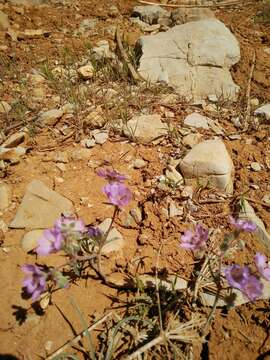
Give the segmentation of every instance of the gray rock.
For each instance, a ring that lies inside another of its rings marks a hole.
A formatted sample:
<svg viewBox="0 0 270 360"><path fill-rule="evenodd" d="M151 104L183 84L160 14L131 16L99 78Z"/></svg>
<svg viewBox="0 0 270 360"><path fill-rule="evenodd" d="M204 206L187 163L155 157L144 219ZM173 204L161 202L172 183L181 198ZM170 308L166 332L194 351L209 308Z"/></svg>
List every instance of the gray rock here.
<svg viewBox="0 0 270 360"><path fill-rule="evenodd" d="M268 104L266 104L260 107L254 111L254 115L259 116L257 115L264 117L266 120L270 120L270 103Z"/></svg>
<svg viewBox="0 0 270 360"><path fill-rule="evenodd" d="M102 40L98 42L96 47L93 47L92 51L96 59L111 59L115 58L115 55L110 51L109 42L106 40Z"/></svg>
<svg viewBox="0 0 270 360"><path fill-rule="evenodd" d="M2 145L3 147L8 148L12 148L17 146L24 141L25 137L26 137L26 133L22 131L12 134Z"/></svg>
<svg viewBox="0 0 270 360"><path fill-rule="evenodd" d="M105 143L108 139L109 135L107 131L95 130L92 131L92 136L94 137L96 144L100 144L101 145Z"/></svg>
<svg viewBox="0 0 270 360"><path fill-rule="evenodd" d="M40 114L39 119L38 119L41 124L44 125L54 126L63 115L64 113L62 109L61 108L59 109L55 109L49 110Z"/></svg>
<svg viewBox="0 0 270 360"><path fill-rule="evenodd" d="M0 101L0 113L6 113L10 112L11 108L11 106L5 101Z"/></svg>
<svg viewBox="0 0 270 360"><path fill-rule="evenodd" d="M231 100L236 100L239 88L233 81L229 71L230 67L240 60L240 50L238 42L228 28L221 21L214 19L198 21L176 26L166 32L141 37L137 43L137 51L142 54L140 60L138 71L143 78L152 82L164 81L175 89L179 95L190 101L199 101L213 95Z"/></svg>
<svg viewBox="0 0 270 360"><path fill-rule="evenodd" d="M250 167L253 171L258 172L262 170L262 168L260 164L261 163L256 162L252 162L250 165Z"/></svg>
<svg viewBox="0 0 270 360"><path fill-rule="evenodd" d="M270 205L270 194L267 194L263 196L262 201L267 204Z"/></svg>
<svg viewBox="0 0 270 360"><path fill-rule="evenodd" d="M185 145L190 147L191 148L195 146L197 144L202 140L202 135L198 133L191 133L183 137L182 142Z"/></svg>
<svg viewBox="0 0 270 360"><path fill-rule="evenodd" d="M171 16L173 25L179 25L194 21L196 21L204 19L215 18L215 15L213 11L207 8L197 8L193 7L195 8L181 8L173 10Z"/></svg>
<svg viewBox="0 0 270 360"><path fill-rule="evenodd" d="M143 143L148 143L167 134L167 129L166 124L161 121L160 115L155 114L153 115L143 115L135 116L130 120L127 123L123 128L124 134L131 139Z"/></svg>
<svg viewBox="0 0 270 360"><path fill-rule="evenodd" d="M167 25L171 23L170 17L171 13L167 11L161 7L157 5L149 5L145 6L138 6L134 7L133 11L131 16L135 17L139 17L141 20L151 25L154 24L162 23L163 25L165 24Z"/></svg>
<svg viewBox="0 0 270 360"><path fill-rule="evenodd" d="M4 31L8 29L10 25L8 17L4 12L0 10L0 31Z"/></svg>
<svg viewBox="0 0 270 360"><path fill-rule="evenodd" d="M169 211L169 218L172 218L178 216L182 216L183 214L183 207L179 208L175 203L176 202L170 201L169 206L168 213Z"/></svg>
<svg viewBox="0 0 270 360"><path fill-rule="evenodd" d="M193 113L189 115L184 119L184 125L197 128L209 129L208 122L208 118L197 113Z"/></svg>
<svg viewBox="0 0 270 360"><path fill-rule="evenodd" d="M145 32L152 32L156 31L160 29L160 24L156 24L150 25L137 18L133 18L132 21L134 24L138 25L141 30Z"/></svg>
<svg viewBox="0 0 270 360"><path fill-rule="evenodd" d="M83 66L82 66L77 70L80 76L84 79L91 79L94 75L94 68L92 64L90 63L87 64Z"/></svg>
<svg viewBox="0 0 270 360"><path fill-rule="evenodd" d="M67 152L65 151L59 151L61 152L56 152L53 157L53 161L57 163L63 163L65 164L69 162L69 157Z"/></svg>
<svg viewBox="0 0 270 360"><path fill-rule="evenodd" d="M168 166L165 172L166 179L173 183L176 186L182 185L184 181L183 177L182 176L172 165L168 165Z"/></svg>
<svg viewBox="0 0 270 360"><path fill-rule="evenodd" d="M3 182L0 182L0 211L6 210L9 206L11 198L10 190L8 185Z"/></svg>
<svg viewBox="0 0 270 360"><path fill-rule="evenodd" d="M81 141L82 146L86 147L87 148L91 148L95 146L96 144L95 140L93 139L85 139Z"/></svg>
<svg viewBox="0 0 270 360"><path fill-rule="evenodd" d="M239 218L242 219L249 220L256 224L257 225L257 229L255 233L258 237L258 238L261 242L267 251L268 252L268 256L270 256L270 236L266 230L265 226L263 222L256 214L253 208L248 202L248 201L244 199L244 200L239 203L239 207L240 209L239 214Z"/></svg>
<svg viewBox="0 0 270 360"><path fill-rule="evenodd" d="M72 151L70 156L73 161L89 160L89 157L90 159L92 153L91 149L81 148L77 148Z"/></svg>
<svg viewBox="0 0 270 360"><path fill-rule="evenodd" d="M117 229L113 227L110 231L107 238L106 242L103 248L102 249L102 253L104 254L108 254L112 252L118 252L122 250L125 245L125 241L121 234ZM105 233L109 228L111 223L111 219L107 218L97 227L100 229Z"/></svg>
<svg viewBox="0 0 270 360"><path fill-rule="evenodd" d="M83 121L83 126L85 130L88 128L92 129L95 128L100 128L104 126L106 122L106 120L103 115L102 110L103 109L99 108L95 111L90 112L87 116Z"/></svg>
<svg viewBox="0 0 270 360"><path fill-rule="evenodd" d="M44 230L38 229L37 230L33 230L29 232L24 235L21 241L21 246L24 251L28 252L34 250L38 245L38 240L42 237Z"/></svg>
<svg viewBox="0 0 270 360"><path fill-rule="evenodd" d="M0 147L0 160L6 161L14 165L20 162L20 158L26 153L26 149L24 147L18 146L19 147L9 149L9 148Z"/></svg>
<svg viewBox="0 0 270 360"><path fill-rule="evenodd" d="M50 189L39 180L34 180L26 187L26 192L14 218L8 227L13 228L45 229L51 227L54 223L56 219L60 217L63 212L68 211L72 211L73 207L72 202L58 193Z"/></svg>
<svg viewBox="0 0 270 360"><path fill-rule="evenodd" d="M142 159L135 159L133 163L133 167L136 169L139 169L145 167L147 165L146 161L145 161Z"/></svg>
<svg viewBox="0 0 270 360"><path fill-rule="evenodd" d="M211 185L216 187L220 190L229 193L233 193L233 186L234 166L229 154L224 144L221 140L206 140L194 146L179 164L181 172L186 179L195 178L207 178Z"/></svg>

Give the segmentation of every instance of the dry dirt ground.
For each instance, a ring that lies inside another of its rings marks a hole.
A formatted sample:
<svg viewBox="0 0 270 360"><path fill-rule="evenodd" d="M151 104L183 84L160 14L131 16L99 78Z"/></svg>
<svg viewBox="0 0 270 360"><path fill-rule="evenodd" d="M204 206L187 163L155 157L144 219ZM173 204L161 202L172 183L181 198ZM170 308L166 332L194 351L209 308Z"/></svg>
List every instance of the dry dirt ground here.
<svg viewBox="0 0 270 360"><path fill-rule="evenodd" d="M163 273L176 274L188 280L195 271L195 262L191 254L179 247L179 236L189 225L190 209L184 208L184 216L169 219L162 210L172 198L180 207L185 199L177 189L160 189L154 178L162 175L170 158L180 157L187 151L181 144L181 123L191 107L181 101L167 106L162 105L162 94L172 90L163 88L138 86L131 90L129 84L131 80L116 73L106 73L90 82L87 92L82 95L79 90L83 80L74 83L57 81L51 77L50 70L59 65L71 67L86 55L87 49L102 39L108 39L112 49L116 48L114 37L106 29L116 24L120 26L126 46L132 47L141 32L129 23L129 16L136 1L124 0L82 0L51 2L45 5L33 7L14 6L9 3L0 4L3 11L7 14L15 29L22 31L26 29L44 29L48 35L14 41L4 32L0 32L0 98L13 105L11 113L1 116L0 124L5 137L28 125L31 134L22 145L27 148L27 153L18 164L6 168L0 175L12 190L12 205L0 217L8 224L13 218L27 186L32 179L38 179L74 202L78 214L88 224L95 224L112 215L112 208L106 204L101 189L104 182L95 174L95 168L107 164L128 175L128 183L134 195L131 204L121 212L116 224L126 241L124 251L108 259L106 270L115 276L122 275L134 277L139 274L154 273L159 250L159 269L163 269ZM0 277L1 281L0 306L0 359L43 359L81 332L84 326L71 300L75 301L88 325L112 311L114 318L103 327L98 327L93 334L97 353L107 346L110 322L136 313L136 309L139 293L119 292L101 283L89 269L89 276L74 282L68 289L55 292L48 307L43 311L31 306L31 302L21 296L22 273L20 269L21 264L37 261L33 254L26 254L19 245L24 230L8 230L2 237ZM236 36L241 46L241 60L233 69L234 80L242 88L238 103L230 107L221 107L217 113L207 115L217 118L227 134L241 134L235 141L224 135L224 141L232 157L236 169L234 196L219 203L209 201L215 190L206 188L196 193L194 219L202 221L209 228L220 228L223 235L229 228L228 215L235 212L236 197L245 192L265 226L270 226L269 207L261 205L262 197L270 192L269 173L269 124L253 124L243 133L229 121L233 115L244 114L247 104L246 93L255 49L255 67L252 75L250 98L257 98L260 104L270 102L270 55L263 50L270 47L270 24L260 13L265 6L260 0L232 9L216 10L216 16L224 22ZM269 300L250 303L230 310L218 309L206 343L193 348L193 359L270 359L270 319ZM109 140L104 145L96 145L91 151L90 159L69 160L63 173L57 168L53 159L56 153L65 151L69 155L76 148L81 148L80 142L85 136L83 121L88 112L100 106L108 124L121 117L130 116L144 108L163 115L166 111L173 111L172 131L160 144L146 146L130 142L111 127ZM73 98L78 110L71 116L64 116L55 127L41 128L35 124L36 115L41 111L61 105ZM251 262L255 251L265 251L254 236L246 235L246 250L237 255L237 261L242 264ZM73 34L85 18L96 18L96 29L85 36ZM45 82L38 86L42 91L40 95L27 76L35 69L47 76ZM110 102L97 92L103 88L115 88L124 100L119 105L118 97ZM143 215L140 223L128 223L129 210L139 205ZM185 320L190 319L192 310L186 303L180 312ZM134 169L131 164L138 157L146 162L144 169ZM247 166L254 161L264 165L260 172L250 171ZM161 349L157 350L146 359L168 358ZM49 264L59 264L63 260L56 254L48 258ZM211 130L198 130L206 140L212 136ZM79 358L84 358L83 351L69 348L68 352L75 352ZM110 9L113 4L120 10L116 17ZM211 309L200 307L200 312L206 316ZM121 358L121 350L114 358ZM84 339L81 346L88 347ZM89 198L86 204L81 198Z"/></svg>

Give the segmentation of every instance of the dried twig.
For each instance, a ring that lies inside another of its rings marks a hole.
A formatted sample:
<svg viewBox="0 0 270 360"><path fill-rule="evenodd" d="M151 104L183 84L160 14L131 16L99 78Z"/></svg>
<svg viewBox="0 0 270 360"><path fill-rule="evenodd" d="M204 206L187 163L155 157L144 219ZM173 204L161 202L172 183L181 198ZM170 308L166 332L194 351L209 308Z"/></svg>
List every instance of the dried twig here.
<svg viewBox="0 0 270 360"><path fill-rule="evenodd" d="M208 7L217 8L221 8L233 6L238 5L240 5L244 3L244 1L238 0L227 1L222 3L216 4L203 5L199 5L193 4L195 5L190 5L180 4L182 5L176 4L165 4L154 2L142 0L138 0L139 3L149 5L157 5L165 7L174 8L210 8Z"/></svg>
<svg viewBox="0 0 270 360"><path fill-rule="evenodd" d="M250 71L247 87L246 96L247 105L246 108L246 113L245 118L243 124L244 131L246 131L249 125L250 119L250 99L251 87L251 83L254 71L256 59L256 51L254 50L251 66Z"/></svg>
<svg viewBox="0 0 270 360"><path fill-rule="evenodd" d="M111 312L107 314L103 316L103 317L83 331L77 336L71 340L67 342L57 350L47 357L46 358L45 360L51 360L56 356L62 353L67 348L76 344L85 336L87 332L89 332L93 330L98 326L104 322L109 317L113 314Z"/></svg>
<svg viewBox="0 0 270 360"><path fill-rule="evenodd" d="M137 72L131 62L123 46L120 33L119 27L117 27L116 32L116 37L117 45L121 54L122 58L125 62L128 68L131 75L135 81L138 81L143 80Z"/></svg>

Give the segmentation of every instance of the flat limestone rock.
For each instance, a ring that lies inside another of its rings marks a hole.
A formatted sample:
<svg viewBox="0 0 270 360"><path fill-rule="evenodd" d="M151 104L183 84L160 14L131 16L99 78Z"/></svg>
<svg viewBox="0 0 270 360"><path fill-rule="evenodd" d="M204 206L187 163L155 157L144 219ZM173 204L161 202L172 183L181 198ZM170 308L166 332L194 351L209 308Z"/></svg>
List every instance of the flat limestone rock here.
<svg viewBox="0 0 270 360"><path fill-rule="evenodd" d="M126 124L123 129L125 135L130 138L142 143L148 143L154 140L167 134L166 124L161 121L160 115L154 114L152 115L143 115L135 116L130 120Z"/></svg>
<svg viewBox="0 0 270 360"><path fill-rule="evenodd" d="M208 178L210 185L217 187L220 190L229 193L233 193L233 186L234 166L231 158L224 144L221 140L206 140L194 146L181 161L179 165L181 172L186 179L198 178Z"/></svg>
<svg viewBox="0 0 270 360"><path fill-rule="evenodd" d="M26 192L14 218L8 227L18 229L22 228L35 229L44 229L53 226L56 219L60 217L61 213L68 211L72 211L73 206L72 202L58 193L50 189L39 180L34 180L26 187Z"/></svg>
<svg viewBox="0 0 270 360"><path fill-rule="evenodd" d="M148 81L153 82L158 82L162 81L173 87L179 95L184 97L187 101L198 101L213 96L224 98L235 101L239 92L239 88L233 81L229 69L240 60L240 50L238 42L234 36L226 26L220 21L216 19L206 19L175 26L166 32L159 33L155 35L144 36L139 39L136 47L138 52L141 56L138 70L141 76Z"/></svg>

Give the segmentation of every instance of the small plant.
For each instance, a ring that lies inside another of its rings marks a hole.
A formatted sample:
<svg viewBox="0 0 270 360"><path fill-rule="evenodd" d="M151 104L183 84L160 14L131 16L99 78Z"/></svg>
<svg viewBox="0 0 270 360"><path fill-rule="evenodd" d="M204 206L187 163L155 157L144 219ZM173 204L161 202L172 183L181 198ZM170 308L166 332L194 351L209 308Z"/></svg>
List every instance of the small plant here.
<svg viewBox="0 0 270 360"><path fill-rule="evenodd" d="M45 230L42 236L39 240L36 249L37 255L44 256L63 250L66 254L68 260L61 266L57 268L28 264L22 265L22 271L26 274L23 283L24 288L34 301L38 300L42 293L47 291L51 294L54 287L63 288L67 287L69 283L69 277L63 274L63 269L69 266L71 273L80 276L86 262L93 267L103 281L106 282L106 277L103 272L101 263L102 251L114 222L120 210L130 202L132 195L129 189L125 184L126 177L113 170L107 169L100 169L97 174L108 181L103 188L103 192L107 197L109 202L114 208L113 216L109 227L106 232L102 232L98 227L86 226L82 220L72 216L63 216L55 222L54 226L50 229Z"/></svg>

